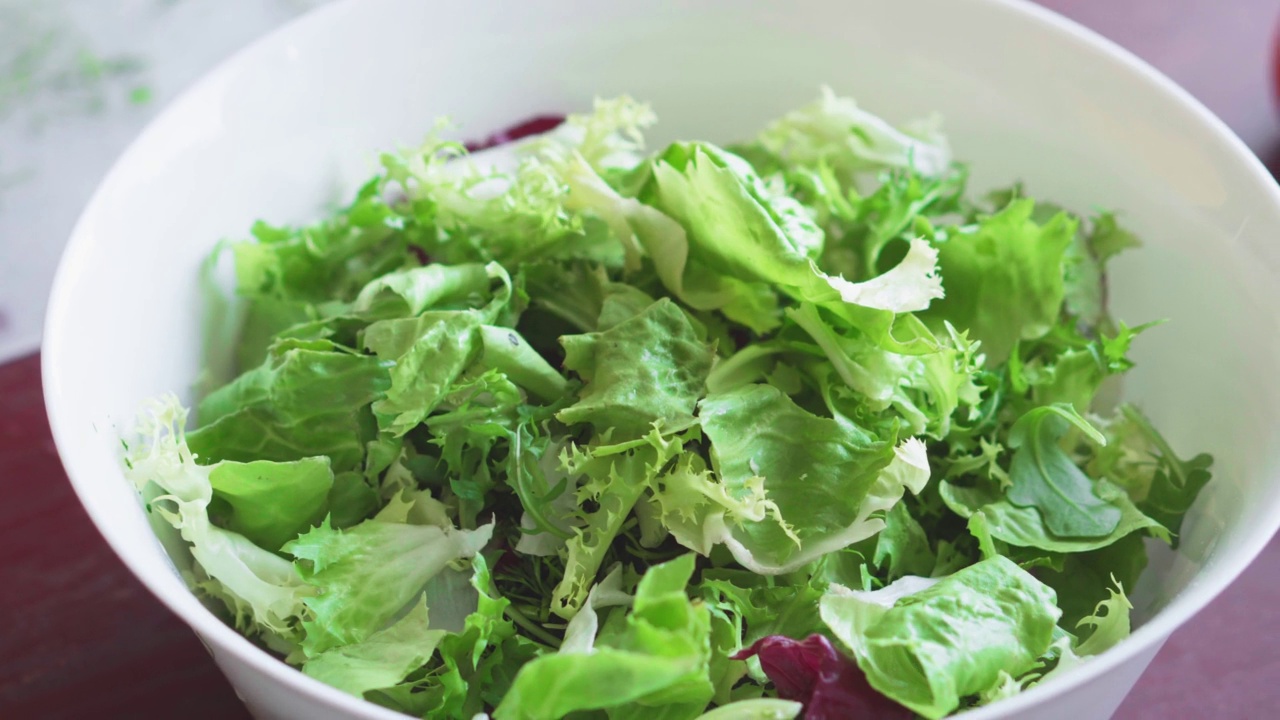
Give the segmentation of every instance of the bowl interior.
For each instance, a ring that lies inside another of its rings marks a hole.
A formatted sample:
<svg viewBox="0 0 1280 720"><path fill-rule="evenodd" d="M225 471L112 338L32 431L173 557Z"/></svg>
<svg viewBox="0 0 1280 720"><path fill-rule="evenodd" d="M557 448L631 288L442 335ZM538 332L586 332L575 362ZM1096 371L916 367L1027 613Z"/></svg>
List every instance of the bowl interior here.
<svg viewBox="0 0 1280 720"><path fill-rule="evenodd" d="M243 237L252 221L297 222L317 217L325 203L345 197L371 171L377 150L417 143L437 116L447 114L472 136L533 114L587 109L593 97L626 93L651 102L660 119L651 144L692 137L727 141L751 135L768 120L813 98L823 82L895 121L940 112L958 158L972 162L974 192L1021 178L1031 193L1077 210L1116 208L1148 246L1117 261L1113 275L1113 309L1132 324L1160 317L1173 321L1141 337L1126 395L1143 406L1182 454L1207 450L1216 454L1215 477L1185 523L1181 550L1159 555L1135 599L1152 623L1131 643L1156 642L1217 593L1261 549L1280 519L1277 481L1280 385L1269 379L1280 355L1271 272L1280 267L1280 202L1269 178L1226 129L1171 84L1095 38L1034 8L992 0L802 1L785 7L761 0L682 3L420 3L407 0L368 0L331 5L243 51L172 105L121 159L86 210L64 258L50 307L44 360L46 391L55 437L76 490L109 542L160 597L214 642L234 642L174 575L118 467L118 434L130 427L142 400L173 390L187 399L201 369L205 308L197 278L203 258L221 237Z"/></svg>

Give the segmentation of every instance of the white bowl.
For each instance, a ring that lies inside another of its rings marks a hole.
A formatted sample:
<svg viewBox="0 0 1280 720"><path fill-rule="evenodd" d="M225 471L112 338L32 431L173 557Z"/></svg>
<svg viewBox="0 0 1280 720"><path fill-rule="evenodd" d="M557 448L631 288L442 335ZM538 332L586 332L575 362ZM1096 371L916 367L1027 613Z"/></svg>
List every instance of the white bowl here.
<svg viewBox="0 0 1280 720"><path fill-rule="evenodd" d="M309 679L258 648L214 617L185 587L154 536L118 465L118 432L129 428L143 398L190 388L201 369L203 306L196 280L201 261L219 238L244 236L252 220L306 221L369 174L377 150L418 142L435 117L447 113L476 136L535 113L584 109L595 96L623 93L651 101L660 118L654 144L680 136L730 140L751 135L767 120L812 98L822 82L895 120L940 110L958 157L973 162L975 190L1021 177L1034 193L1077 209L1116 207L1149 246L1118 261L1114 273L1114 309L1132 322L1168 316L1173 322L1142 337L1128 390L1183 452L1207 449L1217 454L1216 476L1188 517L1180 551L1156 556L1136 599L1146 621L1129 640L1063 678L965 716L973 720L1109 718L1166 638L1232 581L1266 544L1280 522L1280 394L1275 272L1280 263L1280 193L1260 164L1219 120L1167 79L1109 42L1032 4L994 0L826 1L603 2L566 0L536 3L350 0L325 7L250 46L208 75L157 118L111 170L78 223L60 267L48 314L43 361L46 398L56 443L80 500L111 546L147 587L197 632L257 718L392 718L400 716Z"/></svg>

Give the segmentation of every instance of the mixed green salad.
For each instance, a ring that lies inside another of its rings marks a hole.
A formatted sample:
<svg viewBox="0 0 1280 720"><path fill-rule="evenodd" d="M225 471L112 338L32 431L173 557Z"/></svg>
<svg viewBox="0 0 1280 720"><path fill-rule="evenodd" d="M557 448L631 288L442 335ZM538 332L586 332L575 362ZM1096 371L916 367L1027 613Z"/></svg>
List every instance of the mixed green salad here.
<svg viewBox="0 0 1280 720"><path fill-rule="evenodd" d="M176 397L156 401L125 448L125 466L189 585L241 631L314 678L371 701L422 718L547 719L936 718L1013 695L1113 646L1130 633L1130 593L1147 560L1145 540L1176 543L1181 519L1210 476L1208 455L1181 460L1136 407L1106 401L1139 332L1107 314L1107 261L1138 242L1107 213L1085 218L1027 196L1019 186L974 199L934 120L895 127L829 91L737 146L680 141L647 153L641 133L656 120L648 107L623 96L516 146L510 169L491 168L436 134L419 150L382 156L382 169L348 204L312 226L255 225L251 241L228 243L245 312L236 350L237 376L199 399L192 430Z"/></svg>

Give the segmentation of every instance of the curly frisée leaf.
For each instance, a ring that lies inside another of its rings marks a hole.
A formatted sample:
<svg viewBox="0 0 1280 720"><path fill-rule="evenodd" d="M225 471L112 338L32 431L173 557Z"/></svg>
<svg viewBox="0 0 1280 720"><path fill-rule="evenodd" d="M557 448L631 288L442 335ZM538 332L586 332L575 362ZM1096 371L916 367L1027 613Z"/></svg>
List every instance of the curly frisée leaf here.
<svg viewBox="0 0 1280 720"><path fill-rule="evenodd" d="M269 633L289 640L298 640L298 620L304 616L304 600L314 592L295 575L288 561L254 545L241 535L218 527L209 520L208 509L214 495L210 476L219 466L200 466L185 442L184 429L187 413L175 396L170 395L151 403L141 418L137 439L128 445L125 455L126 475L141 492L153 484L160 492L149 501L150 509L179 531L200 569L217 588L217 595L230 605L241 630Z"/></svg>

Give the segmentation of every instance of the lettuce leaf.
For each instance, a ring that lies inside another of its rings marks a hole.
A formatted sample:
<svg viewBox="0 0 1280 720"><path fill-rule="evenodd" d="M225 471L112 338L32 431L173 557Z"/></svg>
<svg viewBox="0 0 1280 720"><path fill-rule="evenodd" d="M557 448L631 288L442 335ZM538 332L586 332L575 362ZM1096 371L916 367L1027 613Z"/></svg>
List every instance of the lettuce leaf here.
<svg viewBox="0 0 1280 720"><path fill-rule="evenodd" d="M215 499L226 503L230 509L224 522L228 529L240 533L260 547L275 551L304 530L319 522L324 514L335 479L327 457L313 457L287 463L256 461L248 463L223 462L210 467L209 480Z"/></svg>
<svg viewBox="0 0 1280 720"><path fill-rule="evenodd" d="M560 338L566 350L565 366L577 372L586 384L576 403L560 411L556 417L567 424L590 423L597 433L615 432L615 439L628 439L644 435L655 422L671 428L692 422L695 406L705 392L705 383L714 352L699 335L685 313L668 299L663 299L601 332L582 335L570 335Z"/></svg>
<svg viewBox="0 0 1280 720"><path fill-rule="evenodd" d="M774 573L786 572L871 535L882 526L872 527L863 503L883 477L898 476L888 481L900 496L905 487L919 487L917 457L906 460L894 451L893 443L872 439L855 427L807 413L773 385L752 385L704 399L700 407L701 425L711 443L712 464L730 496L741 497L754 483L762 483L764 496L776 506L780 520L747 521L725 528L722 538L738 562L757 572ZM927 464L922 475L927 479Z"/></svg>
<svg viewBox="0 0 1280 720"><path fill-rule="evenodd" d="M852 99L836 95L829 87L823 87L819 100L784 116L765 129L759 137L760 144L787 162L805 166L825 165L843 173L853 173L890 167L912 167L927 175L942 175L950 163L950 151L944 136L939 132L937 119L914 121L898 130L881 118L860 108Z"/></svg>
<svg viewBox="0 0 1280 720"><path fill-rule="evenodd" d="M610 717L630 718L655 717L692 719L702 713L713 693L707 673L710 656L710 618L706 607L690 601L685 589L694 571L694 555L685 555L677 559L650 567L637 585L631 610L611 634L602 632L593 644L582 641L565 644L558 653L543 655L522 668L512 688L494 713L495 720L552 720L580 711L611 709ZM592 625L596 609L592 607ZM580 629L570 625L570 632Z"/></svg>
<svg viewBox="0 0 1280 720"><path fill-rule="evenodd" d="M298 560L297 567L306 583L316 588L316 594L305 600L312 618L304 622L307 632L304 648L310 656L335 647L364 641L396 616L421 592L428 581L453 561L474 556L487 544L494 528L489 524L473 531L458 530L448 525L410 523L393 516L398 506L392 505L381 514L386 518L375 517L346 530L336 530L327 521L285 545L283 549Z"/></svg>
<svg viewBox="0 0 1280 720"><path fill-rule="evenodd" d="M1032 200L1016 200L998 213L981 219L973 229L961 228L938 246L938 268L947 285L948 297L929 308L927 315L966 330L981 343L990 365L1004 361L1017 341L1036 339L1046 334L1057 321L1064 299L1064 255L1076 232L1076 222L1062 212L1043 225L1031 220L1035 205Z"/></svg>
<svg viewBox="0 0 1280 720"><path fill-rule="evenodd" d="M822 598L821 615L836 637L849 647L874 688L925 717L937 719L955 710L963 697L990 690L1004 679L1002 673L1015 676L1032 669L1051 643L1059 613L1054 592L1007 559L999 555L958 572L926 588L891 601L836 586Z"/></svg>
<svg viewBox="0 0 1280 720"><path fill-rule="evenodd" d="M324 340L312 341L281 340L274 343L262 365L247 372L204 398L196 411L201 426L186 436L191 449L203 463L230 460L249 462L257 460L290 461L326 455L335 471L357 468L364 454L364 443L371 439L360 423L360 409L381 398L393 384L389 374L389 364Z"/></svg>
<svg viewBox="0 0 1280 720"><path fill-rule="evenodd" d="M412 672L426 663L445 634L443 630L431 629L426 604L420 601L406 615L389 627L374 633L361 642L326 650L307 660L302 669L305 674L359 697L371 690L391 687L401 682Z"/></svg>

